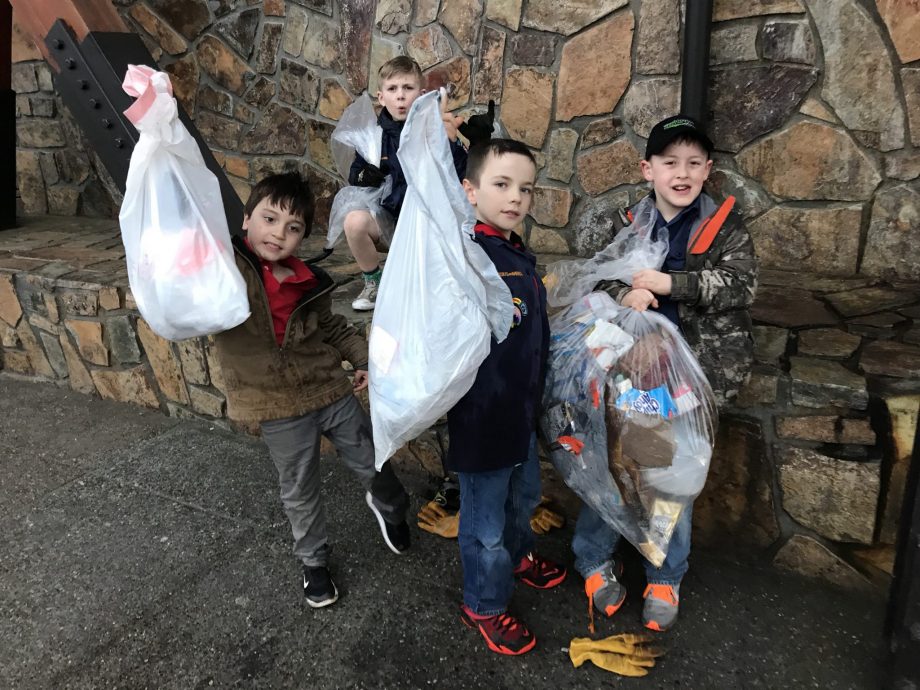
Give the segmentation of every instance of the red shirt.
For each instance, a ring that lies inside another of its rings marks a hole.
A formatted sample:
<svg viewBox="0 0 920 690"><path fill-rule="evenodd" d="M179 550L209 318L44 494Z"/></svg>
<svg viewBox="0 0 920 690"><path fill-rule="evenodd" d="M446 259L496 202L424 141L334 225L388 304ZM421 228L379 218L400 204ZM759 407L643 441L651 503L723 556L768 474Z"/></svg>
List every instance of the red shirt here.
<svg viewBox="0 0 920 690"><path fill-rule="evenodd" d="M499 237L509 242L514 246L519 248L523 247L523 242L519 235L512 231L507 239L504 234L499 230L487 224L477 220L474 230L475 233L487 236Z"/></svg>
<svg viewBox="0 0 920 690"><path fill-rule="evenodd" d="M259 258L263 282L267 296L272 319L274 332L278 345L282 344L284 337L287 323L297 304L306 292L316 287L319 282L316 276L305 263L295 257L291 256L276 263L294 271L294 275L288 277L279 282L273 273L271 263ZM247 239L246 244L251 249Z"/></svg>

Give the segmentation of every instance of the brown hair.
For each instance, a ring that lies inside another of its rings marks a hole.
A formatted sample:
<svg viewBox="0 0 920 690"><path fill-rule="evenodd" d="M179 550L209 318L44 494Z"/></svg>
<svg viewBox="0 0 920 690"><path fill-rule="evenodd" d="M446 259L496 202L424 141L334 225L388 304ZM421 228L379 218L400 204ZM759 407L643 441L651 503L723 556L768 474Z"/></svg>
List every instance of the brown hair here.
<svg viewBox="0 0 920 690"><path fill-rule="evenodd" d="M308 182L297 172L288 172L269 176L258 182L252 190L244 208L245 215L251 217L256 207L263 199L268 198L269 203L282 209L287 210L293 215L302 217L305 228L305 238L311 232L314 213L314 196Z"/></svg>
<svg viewBox="0 0 920 690"><path fill-rule="evenodd" d="M388 60L378 69L378 76L381 81L389 79L396 75L408 74L413 75L419 80L419 84L423 86L425 81L420 66L412 57L401 55Z"/></svg>
<svg viewBox="0 0 920 690"><path fill-rule="evenodd" d="M487 160L490 155L498 157L508 154L512 154L524 156L536 166L536 161L532 152L521 142L509 139L493 139L477 143L469 147L465 178L475 185L479 185L479 178Z"/></svg>

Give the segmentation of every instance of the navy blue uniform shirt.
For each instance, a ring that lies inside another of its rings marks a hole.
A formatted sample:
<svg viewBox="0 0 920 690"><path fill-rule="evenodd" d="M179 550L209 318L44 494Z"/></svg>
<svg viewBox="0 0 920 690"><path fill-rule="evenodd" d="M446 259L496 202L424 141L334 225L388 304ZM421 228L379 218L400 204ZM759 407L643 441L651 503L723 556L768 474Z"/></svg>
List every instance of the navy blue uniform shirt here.
<svg viewBox="0 0 920 690"><path fill-rule="evenodd" d="M494 228L481 223L476 226L476 240L485 251L510 290L515 307L514 323L507 338L499 344L492 338L490 353L480 367L472 389L448 412L449 446L446 465L449 470L460 472L482 472L506 468L527 461L531 436L535 430L542 397L549 344L549 328L546 310L546 290L536 271L536 259L524 246L516 233L508 241Z"/></svg>
<svg viewBox="0 0 920 690"><path fill-rule="evenodd" d="M669 235L669 248L663 264L660 270L664 273L683 270L686 262L686 255L690 239L691 230L700 213L700 197L698 196L693 202L682 210L669 222L665 221L660 211L656 211L655 231L666 227ZM657 309L652 308L665 316L680 329L680 324L677 303L668 296L660 296L656 295L659 305Z"/></svg>

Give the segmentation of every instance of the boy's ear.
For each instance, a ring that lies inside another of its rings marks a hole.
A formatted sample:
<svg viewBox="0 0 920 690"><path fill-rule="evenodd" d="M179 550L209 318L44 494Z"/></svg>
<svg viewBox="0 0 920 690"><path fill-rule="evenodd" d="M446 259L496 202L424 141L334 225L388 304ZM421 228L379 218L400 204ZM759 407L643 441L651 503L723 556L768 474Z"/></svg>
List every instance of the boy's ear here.
<svg viewBox="0 0 920 690"><path fill-rule="evenodd" d="M244 213L242 227L243 230L248 230L250 216Z"/></svg>
<svg viewBox="0 0 920 690"><path fill-rule="evenodd" d="M654 180L653 179L652 171L650 162L647 160L642 160L640 163L641 172L645 180L650 182Z"/></svg>
<svg viewBox="0 0 920 690"><path fill-rule="evenodd" d="M463 190L466 192L467 198L470 204L475 207L477 204L476 197L477 189L467 178L462 181Z"/></svg>
<svg viewBox="0 0 920 690"><path fill-rule="evenodd" d="M379 90L376 93L376 97L379 105L383 106L385 105L382 98L382 92L383 91Z"/></svg>
<svg viewBox="0 0 920 690"><path fill-rule="evenodd" d="M711 172L713 164L713 160L707 160L706 165L706 178L707 180Z"/></svg>

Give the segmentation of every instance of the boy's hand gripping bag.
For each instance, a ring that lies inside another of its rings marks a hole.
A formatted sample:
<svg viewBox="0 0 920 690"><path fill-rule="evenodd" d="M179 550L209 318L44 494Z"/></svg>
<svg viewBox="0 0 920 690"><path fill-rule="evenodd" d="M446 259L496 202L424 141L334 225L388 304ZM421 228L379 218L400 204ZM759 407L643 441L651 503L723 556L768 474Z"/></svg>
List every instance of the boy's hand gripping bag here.
<svg viewBox="0 0 920 690"><path fill-rule="evenodd" d="M493 336L499 343L508 335L514 314L510 291L481 247L473 240L474 212L458 182L438 103L438 91L422 95L413 105L402 132L399 153L408 188L377 296L369 344L370 406L378 470L400 447L437 421L471 388L479 367L489 353Z"/></svg>
<svg viewBox="0 0 920 690"><path fill-rule="evenodd" d="M369 163L379 168L381 161L382 132L369 95L365 92L346 108L332 133L331 148L337 171L347 183L350 168L356 153ZM392 178L388 175L380 187L344 186L335 196L330 212L326 243L326 247L331 249L340 241L344 233L344 224L346 216L353 211L369 211L377 223L383 240L388 244L394 231L393 221L380 205L381 200L390 195L392 188Z"/></svg>
<svg viewBox="0 0 920 690"><path fill-rule="evenodd" d="M656 208L651 197L645 197L634 209L632 222L618 233L610 244L590 258L555 262L548 267L545 280L548 304L555 307L568 305L594 290L594 286L601 280L618 280L631 285L633 274L642 269L660 269L668 250L668 234L666 229L655 230Z"/></svg>
<svg viewBox="0 0 920 690"><path fill-rule="evenodd" d="M140 132L139 140L131 156L124 199L119 216L130 286L139 311L154 332L167 339L174 340L213 334L235 327L247 319L250 313L245 282L236 267L218 180L207 168L196 141L178 118L178 111L168 76L145 66L130 65L122 88L138 100L124 113Z"/></svg>

